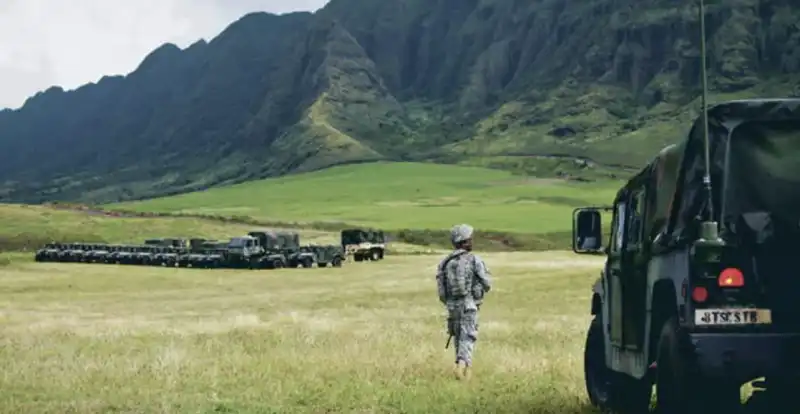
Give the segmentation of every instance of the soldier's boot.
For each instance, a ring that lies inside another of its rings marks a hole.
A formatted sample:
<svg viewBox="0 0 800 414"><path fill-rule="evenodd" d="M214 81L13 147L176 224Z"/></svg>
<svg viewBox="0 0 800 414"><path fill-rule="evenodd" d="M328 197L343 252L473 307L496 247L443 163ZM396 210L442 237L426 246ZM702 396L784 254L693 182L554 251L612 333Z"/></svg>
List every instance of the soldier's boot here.
<svg viewBox="0 0 800 414"><path fill-rule="evenodd" d="M472 367L467 365L468 366L465 366L463 373L463 380L468 381L466 380L470 380L472 377Z"/></svg>
<svg viewBox="0 0 800 414"><path fill-rule="evenodd" d="M454 369L454 373L455 377L457 380L461 380L464 378L466 369L467 369L466 363L464 361L460 361L455 364Z"/></svg>

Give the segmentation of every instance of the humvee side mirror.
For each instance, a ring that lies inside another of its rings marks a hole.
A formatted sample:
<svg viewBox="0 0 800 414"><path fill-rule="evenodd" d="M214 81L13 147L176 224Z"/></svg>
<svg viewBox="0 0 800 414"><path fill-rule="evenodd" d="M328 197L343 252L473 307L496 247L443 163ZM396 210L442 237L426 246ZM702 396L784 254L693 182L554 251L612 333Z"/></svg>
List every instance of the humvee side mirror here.
<svg viewBox="0 0 800 414"><path fill-rule="evenodd" d="M573 229L572 233L573 243L573 251L578 254L606 254L602 244L602 217L598 208L580 208L573 211Z"/></svg>

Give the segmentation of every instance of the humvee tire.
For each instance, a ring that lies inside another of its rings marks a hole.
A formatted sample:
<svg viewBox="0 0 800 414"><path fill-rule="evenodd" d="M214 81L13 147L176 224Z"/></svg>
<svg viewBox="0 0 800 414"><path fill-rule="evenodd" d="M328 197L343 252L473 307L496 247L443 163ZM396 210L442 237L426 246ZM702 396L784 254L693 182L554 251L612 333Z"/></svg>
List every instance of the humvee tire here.
<svg viewBox="0 0 800 414"><path fill-rule="evenodd" d="M341 267L342 265L342 258L337 256L338 257L334 257L331 263L332 266L335 267Z"/></svg>
<svg viewBox="0 0 800 414"><path fill-rule="evenodd" d="M354 261L359 262L363 261L365 257L360 254L354 254Z"/></svg>
<svg viewBox="0 0 800 414"><path fill-rule="evenodd" d="M304 257L300 259L300 265L304 268L310 268L313 266L314 260L310 257Z"/></svg>
<svg viewBox="0 0 800 414"><path fill-rule="evenodd" d="M740 385L736 384L727 384L724 378L707 378L693 365L693 359L685 352L689 349L688 337L681 332L677 320L673 317L664 324L658 341L656 361L656 391L659 414L677 414L736 413L741 409Z"/></svg>
<svg viewBox="0 0 800 414"><path fill-rule="evenodd" d="M282 260L278 259L274 259L271 263L271 266L269 266L273 269L280 269L284 267L284 264Z"/></svg>
<svg viewBox="0 0 800 414"><path fill-rule="evenodd" d="M370 254L371 254L370 260L375 261L381 260L383 258L380 250L374 249L376 250L372 250Z"/></svg>
<svg viewBox="0 0 800 414"><path fill-rule="evenodd" d="M586 389L592 405L599 408L603 411L612 411L624 414L633 414L648 413L652 394L652 385L648 379L637 380L616 373L607 366L605 360L605 342L601 315L596 315L592 321L588 330L587 335L584 356L584 375Z"/></svg>

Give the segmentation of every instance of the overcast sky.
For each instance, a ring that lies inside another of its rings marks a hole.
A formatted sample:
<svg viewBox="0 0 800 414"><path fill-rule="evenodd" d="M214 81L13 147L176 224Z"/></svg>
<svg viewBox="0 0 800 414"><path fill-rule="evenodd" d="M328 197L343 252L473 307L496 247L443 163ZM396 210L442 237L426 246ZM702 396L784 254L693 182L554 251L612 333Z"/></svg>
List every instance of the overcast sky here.
<svg viewBox="0 0 800 414"><path fill-rule="evenodd" d="M209 41L229 24L248 12L261 11L280 13L303 10L313 11L323 6L328 0L0 0L0 108L18 108L26 98L53 85L73 89L85 83L98 81L103 75L126 74L133 70L149 52L165 42L172 42L183 48L203 37Z"/></svg>

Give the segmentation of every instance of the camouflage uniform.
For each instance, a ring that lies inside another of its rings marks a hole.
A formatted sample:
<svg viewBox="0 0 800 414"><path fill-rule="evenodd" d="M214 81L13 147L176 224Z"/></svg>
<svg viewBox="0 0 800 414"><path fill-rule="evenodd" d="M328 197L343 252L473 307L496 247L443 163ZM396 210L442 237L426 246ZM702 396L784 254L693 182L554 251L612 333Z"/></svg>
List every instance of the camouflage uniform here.
<svg viewBox="0 0 800 414"><path fill-rule="evenodd" d="M462 363L468 367L472 366L472 356L478 333L478 311L483 300L484 294L491 289L491 282L489 270L483 261L478 256L467 250L459 248L450 254L439 264L436 275L439 299L448 309L448 332L455 341L456 364ZM454 245L472 238L472 228L467 225L459 225L454 227L451 233L451 239Z"/></svg>

